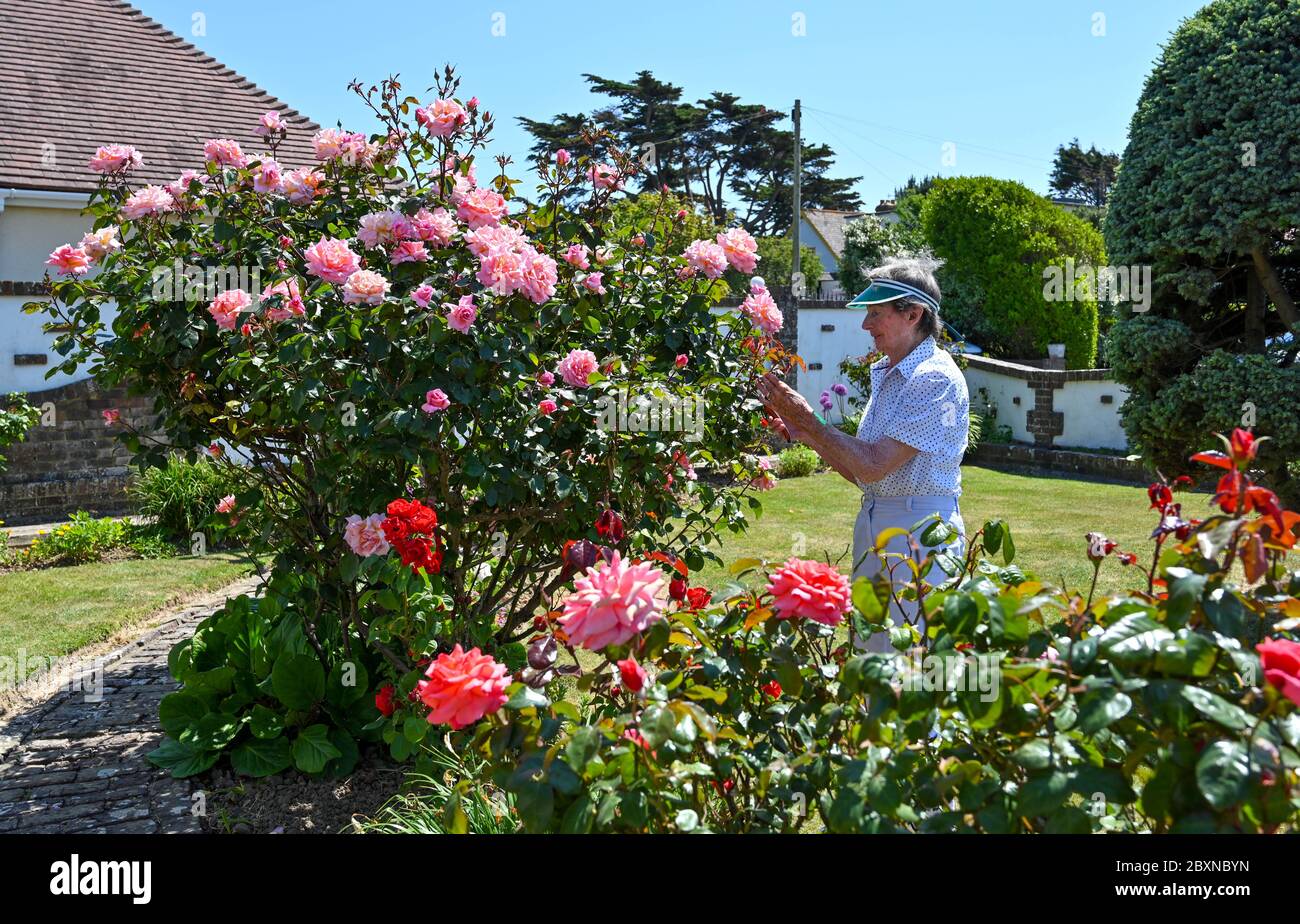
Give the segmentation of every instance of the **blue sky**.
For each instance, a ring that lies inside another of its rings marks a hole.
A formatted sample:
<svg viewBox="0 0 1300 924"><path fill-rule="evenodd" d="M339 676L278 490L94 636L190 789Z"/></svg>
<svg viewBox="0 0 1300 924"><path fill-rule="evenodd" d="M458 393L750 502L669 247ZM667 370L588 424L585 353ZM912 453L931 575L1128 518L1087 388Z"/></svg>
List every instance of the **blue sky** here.
<svg viewBox="0 0 1300 924"><path fill-rule="evenodd" d="M585 72L626 80L641 68L682 87L691 101L717 89L739 94L743 100L788 110L797 96L804 102L806 138L829 143L837 152L837 175L862 175L858 189L869 207L912 175L990 175L1014 179L1045 193L1055 146L1077 136L1083 144L1122 152L1132 112L1146 75L1172 29L1201 6L1200 0L965 0L833 2L752 0L594 4L509 0L438 2L391 0L370 5L332 0L134 0L145 13L320 123L372 131L369 115L345 87L354 76L370 83L396 71L409 91L422 96L435 70L450 61L462 75L464 96L475 95L499 120L492 151L523 158L531 141L513 117L545 118L562 111L589 111L597 101L580 75Z"/></svg>

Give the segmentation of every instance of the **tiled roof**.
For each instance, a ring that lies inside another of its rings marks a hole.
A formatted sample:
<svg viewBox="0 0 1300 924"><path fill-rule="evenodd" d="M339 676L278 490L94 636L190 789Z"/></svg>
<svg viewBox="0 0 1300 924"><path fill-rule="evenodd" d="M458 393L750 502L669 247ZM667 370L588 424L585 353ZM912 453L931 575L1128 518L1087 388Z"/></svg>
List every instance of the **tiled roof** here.
<svg viewBox="0 0 1300 924"><path fill-rule="evenodd" d="M289 131L277 158L288 169L313 163L310 136L320 127L121 0L0 0L0 187L83 192L94 190L96 177L86 166L99 144L128 143L142 151L144 166L131 174L132 183L173 181L183 169L202 169L204 140L217 137L234 138L250 156L264 152L266 142L251 132L262 112L278 108Z"/></svg>
<svg viewBox="0 0 1300 924"><path fill-rule="evenodd" d="M822 210L806 209L802 211L805 219L832 252L837 260L842 256L844 247L844 227L848 222L862 217L867 213L859 211Z"/></svg>

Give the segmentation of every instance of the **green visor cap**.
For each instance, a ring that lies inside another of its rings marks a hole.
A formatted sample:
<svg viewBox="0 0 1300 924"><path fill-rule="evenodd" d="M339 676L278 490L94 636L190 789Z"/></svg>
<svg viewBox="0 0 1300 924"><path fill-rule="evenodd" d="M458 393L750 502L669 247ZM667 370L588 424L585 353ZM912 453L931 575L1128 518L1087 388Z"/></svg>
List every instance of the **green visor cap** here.
<svg viewBox="0 0 1300 924"><path fill-rule="evenodd" d="M937 313L940 307L934 298L922 290L904 282L887 279L872 280L869 287L848 303L847 307L864 310L870 305L888 302L906 298L916 299L928 305Z"/></svg>

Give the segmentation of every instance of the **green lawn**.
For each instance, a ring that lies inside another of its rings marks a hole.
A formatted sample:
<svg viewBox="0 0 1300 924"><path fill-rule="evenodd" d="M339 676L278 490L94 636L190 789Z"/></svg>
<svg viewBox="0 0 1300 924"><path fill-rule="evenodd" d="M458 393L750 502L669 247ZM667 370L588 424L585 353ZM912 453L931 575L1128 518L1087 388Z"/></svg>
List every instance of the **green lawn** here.
<svg viewBox="0 0 1300 924"><path fill-rule="evenodd" d="M247 558L229 553L216 553L204 556L163 559L138 559L0 574L0 657L17 658L18 650L25 649L27 662L65 655L81 647L106 639L122 628L143 619L185 596L216 589L251 571Z"/></svg>
<svg viewBox="0 0 1300 924"><path fill-rule="evenodd" d="M971 535L989 519L1000 518L1010 524L1016 547L1016 564L1041 580L1086 593L1093 570L1085 555L1085 533L1095 531L1104 533L1147 565L1153 546L1148 537L1156 522L1143 488L1050 477L1029 477L966 465L963 469L962 517ZM828 472L803 478L782 480L772 491L759 495L763 508L761 516L750 515L750 528L745 534L728 536L717 552L728 562L751 557L782 561L794 554L801 534L804 547L800 557L820 559L827 555L846 572L852 567L852 527L860 507L861 492L834 472ZM1141 573L1109 559L1103 566L1098 591L1116 591L1141 579ZM731 579L724 568L710 563L695 580L713 589ZM1199 509L1197 495L1186 506L1190 514Z"/></svg>

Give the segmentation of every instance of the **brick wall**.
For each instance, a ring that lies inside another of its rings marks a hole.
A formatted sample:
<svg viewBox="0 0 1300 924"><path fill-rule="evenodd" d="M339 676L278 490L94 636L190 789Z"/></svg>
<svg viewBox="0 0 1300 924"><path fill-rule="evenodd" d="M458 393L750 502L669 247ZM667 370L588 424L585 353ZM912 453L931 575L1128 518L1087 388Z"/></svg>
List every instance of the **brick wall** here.
<svg viewBox="0 0 1300 924"><path fill-rule="evenodd" d="M26 394L30 404L44 411L43 420L29 431L25 441L9 446L3 452L9 464L0 476L0 519L10 526L59 520L80 509L99 515L116 515L130 511L125 491L130 454L113 436L123 428L105 426L103 410L118 408L124 421L143 432L153 432L153 398L128 396L125 389L100 390L91 379L64 386Z"/></svg>

